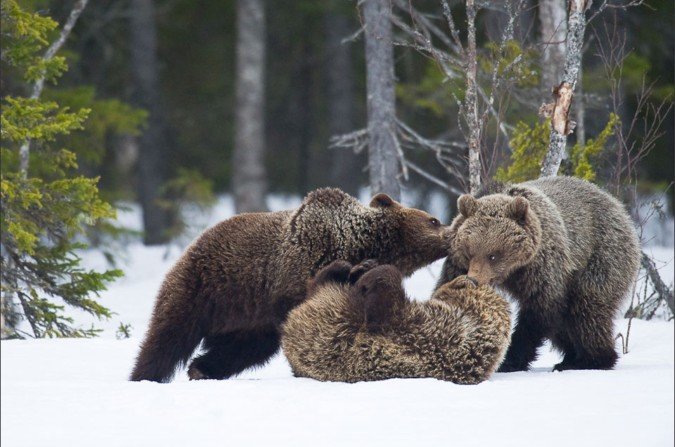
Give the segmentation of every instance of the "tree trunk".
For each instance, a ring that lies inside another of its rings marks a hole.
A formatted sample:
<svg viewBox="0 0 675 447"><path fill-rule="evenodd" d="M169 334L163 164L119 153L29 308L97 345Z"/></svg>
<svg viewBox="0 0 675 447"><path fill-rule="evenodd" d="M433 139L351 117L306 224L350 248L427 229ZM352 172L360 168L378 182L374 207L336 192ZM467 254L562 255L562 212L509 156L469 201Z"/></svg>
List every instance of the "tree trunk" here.
<svg viewBox="0 0 675 447"><path fill-rule="evenodd" d="M161 103L158 67L155 8L152 0L132 0L131 29L131 68L134 86L133 101L135 105L148 111L149 115L147 126L139 140L138 175L138 195L143 211L144 239L145 245L155 245L167 242L169 237L170 213L157 202L161 195L161 189L166 180L167 156L165 152L168 144Z"/></svg>
<svg viewBox="0 0 675 447"><path fill-rule="evenodd" d="M556 176L566 149L567 135L573 131L573 125L569 119L570 108L581 65L582 48L586 24L585 12L590 0L569 0L568 30L566 38L567 50L565 60L565 68L561 84L554 91L555 102L550 105L551 115L551 128L549 148L542 165L541 177Z"/></svg>
<svg viewBox="0 0 675 447"><path fill-rule="evenodd" d="M313 57L311 45L307 37L300 42L301 50L301 60L298 74L297 75L298 83L297 96L297 115L299 119L297 128L298 138L298 175L297 190L303 196L309 192L310 186L310 175L311 157L312 131L316 127L314 122L316 114L313 102L313 67L311 61Z"/></svg>
<svg viewBox="0 0 675 447"><path fill-rule="evenodd" d="M265 94L265 16L263 0L237 0L237 33L236 110L235 144L232 161L232 188L234 195L236 213L262 211L267 209L265 202L266 187L264 116Z"/></svg>
<svg viewBox="0 0 675 447"><path fill-rule="evenodd" d="M469 130L468 145L468 152L470 193L475 194L481 186L481 175L482 169L480 156L481 146L481 125L478 114L477 83L477 61L476 38L475 20L476 14L476 7L473 0L467 0L466 4L467 22L467 44L465 66L467 73L467 87L465 99L464 110L465 116Z"/></svg>
<svg viewBox="0 0 675 447"><path fill-rule="evenodd" d="M542 71L541 81L542 99L546 102L550 101L552 89L559 84L561 75L565 66L567 26L567 14L565 0L539 0L538 12L540 31L540 45L542 49L541 65Z"/></svg>
<svg viewBox="0 0 675 447"><path fill-rule="evenodd" d="M577 85L577 99L575 107L576 109L576 141L581 146L585 146L586 142L585 121L585 102L583 94L583 65L580 63Z"/></svg>
<svg viewBox="0 0 675 447"><path fill-rule="evenodd" d="M400 200L400 185L399 181L400 163L398 158L396 134L393 49L391 16L392 12L390 0L363 0L362 7L365 29L365 46L367 81L367 110L368 116L369 162L368 160L371 194L386 193L396 200Z"/></svg>
<svg viewBox="0 0 675 447"><path fill-rule="evenodd" d="M339 3L343 0L332 0L324 19L326 36L326 64L329 131L331 136L343 135L355 129L354 70L351 48L351 44L340 42L350 34L350 21L348 16L339 10ZM331 150L331 183L349 194L356 196L358 192L358 183L360 167L357 156L350 150L337 148Z"/></svg>

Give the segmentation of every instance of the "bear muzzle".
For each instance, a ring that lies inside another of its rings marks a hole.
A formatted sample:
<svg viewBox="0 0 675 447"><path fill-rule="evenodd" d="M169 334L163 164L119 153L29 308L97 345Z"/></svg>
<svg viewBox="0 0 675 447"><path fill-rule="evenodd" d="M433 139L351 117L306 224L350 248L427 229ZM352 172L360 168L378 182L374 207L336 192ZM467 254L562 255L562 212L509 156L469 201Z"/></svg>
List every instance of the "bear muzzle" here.
<svg viewBox="0 0 675 447"><path fill-rule="evenodd" d="M479 285L492 285L496 278L493 271L487 263L479 262L475 260L470 261L469 269L467 275L469 278Z"/></svg>

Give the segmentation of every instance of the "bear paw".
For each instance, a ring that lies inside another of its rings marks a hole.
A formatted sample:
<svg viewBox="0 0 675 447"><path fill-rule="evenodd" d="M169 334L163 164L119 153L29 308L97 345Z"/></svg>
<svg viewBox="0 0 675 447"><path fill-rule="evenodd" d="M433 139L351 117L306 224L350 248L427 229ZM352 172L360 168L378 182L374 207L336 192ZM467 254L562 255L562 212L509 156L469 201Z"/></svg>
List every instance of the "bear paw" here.
<svg viewBox="0 0 675 447"><path fill-rule="evenodd" d="M327 282L334 282L343 283L347 281L353 266L348 262L341 260L337 260L320 270L316 275L313 282L317 285Z"/></svg>
<svg viewBox="0 0 675 447"><path fill-rule="evenodd" d="M478 283L475 279L470 277L466 275L463 275L458 277L451 281L448 285L450 288L457 289L476 288L478 287Z"/></svg>
<svg viewBox="0 0 675 447"><path fill-rule="evenodd" d="M378 262L373 259L367 259L353 267L349 273L348 281L352 284L354 284L367 272L378 266Z"/></svg>
<svg viewBox="0 0 675 447"><path fill-rule="evenodd" d="M190 366L188 370L188 374L189 380L205 380L210 378L210 377L201 371L193 362Z"/></svg>
<svg viewBox="0 0 675 447"><path fill-rule="evenodd" d="M527 371L528 367L528 366L517 365L507 361L500 365L497 371L498 372L503 372L507 373L510 372Z"/></svg>

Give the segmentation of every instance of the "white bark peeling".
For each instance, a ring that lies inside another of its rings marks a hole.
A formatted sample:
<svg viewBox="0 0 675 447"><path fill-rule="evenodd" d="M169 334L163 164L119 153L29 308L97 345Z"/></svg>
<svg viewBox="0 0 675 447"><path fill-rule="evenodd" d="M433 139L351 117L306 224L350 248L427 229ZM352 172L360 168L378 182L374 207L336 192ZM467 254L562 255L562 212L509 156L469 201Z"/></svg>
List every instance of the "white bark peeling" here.
<svg viewBox="0 0 675 447"><path fill-rule="evenodd" d="M478 109L477 86L477 61L476 38L475 20L476 14L476 7L473 0L467 0L467 49L466 53L467 89L465 98L464 109L466 119L469 130L468 146L469 178L470 193L475 194L481 186L481 162L480 158L481 142L481 123L479 119Z"/></svg>
<svg viewBox="0 0 675 447"><path fill-rule="evenodd" d="M567 51L565 61L565 68L561 84L554 91L555 103L545 106L542 109L551 111L551 128L549 149L543 161L540 176L544 177L557 175L565 151L568 134L572 132L575 124L569 120L569 112L582 61L582 48L586 24L585 10L591 5L591 0L569 0L568 30L566 38Z"/></svg>

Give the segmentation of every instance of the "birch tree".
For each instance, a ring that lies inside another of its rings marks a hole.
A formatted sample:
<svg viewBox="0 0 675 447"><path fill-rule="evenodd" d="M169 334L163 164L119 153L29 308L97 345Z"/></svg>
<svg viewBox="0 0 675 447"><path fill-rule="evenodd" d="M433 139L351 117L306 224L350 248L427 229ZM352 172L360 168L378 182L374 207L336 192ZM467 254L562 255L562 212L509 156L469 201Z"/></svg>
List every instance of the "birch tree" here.
<svg viewBox="0 0 675 447"><path fill-rule="evenodd" d="M468 146L469 185L471 194L475 194L478 190L481 184L481 176L482 168L480 155L481 151L481 134L482 126L479 120L476 77L477 75L477 60L475 19L477 10L474 0L467 0L466 4L467 24L467 42L465 63L467 86L464 106L464 112L469 129Z"/></svg>
<svg viewBox="0 0 675 447"><path fill-rule="evenodd" d="M574 123L569 119L569 115L575 88L579 75L582 59L582 49L586 25L586 12L593 0L569 0L569 9L567 26L566 43L567 48L562 82L553 90L554 102L543 107L543 113L551 118L551 127L549 149L542 164L541 177L556 176L566 149L567 137L574 130Z"/></svg>
<svg viewBox="0 0 675 447"><path fill-rule="evenodd" d="M232 189L234 196L236 213L246 212L265 211L266 173L264 161L265 147L265 121L264 116L265 94L265 13L263 0L237 0L236 88L236 110L235 145L232 160Z"/></svg>
<svg viewBox="0 0 675 447"><path fill-rule="evenodd" d="M44 64L47 64L52 61L57 53L65 43L72 30L86 6L89 0L79 0L75 2L67 20L60 32L58 37L47 49L43 57ZM20 172L24 178L27 176L28 170L30 150L30 139L26 139L21 146L19 151L20 163ZM46 73L43 72L33 84L30 99L35 100L39 99L44 88L46 77Z"/></svg>
<svg viewBox="0 0 675 447"><path fill-rule="evenodd" d="M551 93L551 89L559 83L559 77L564 68L566 51L567 23L567 15L566 0L540 0L538 7L539 31L539 43L541 47L541 87L544 99L548 101Z"/></svg>

